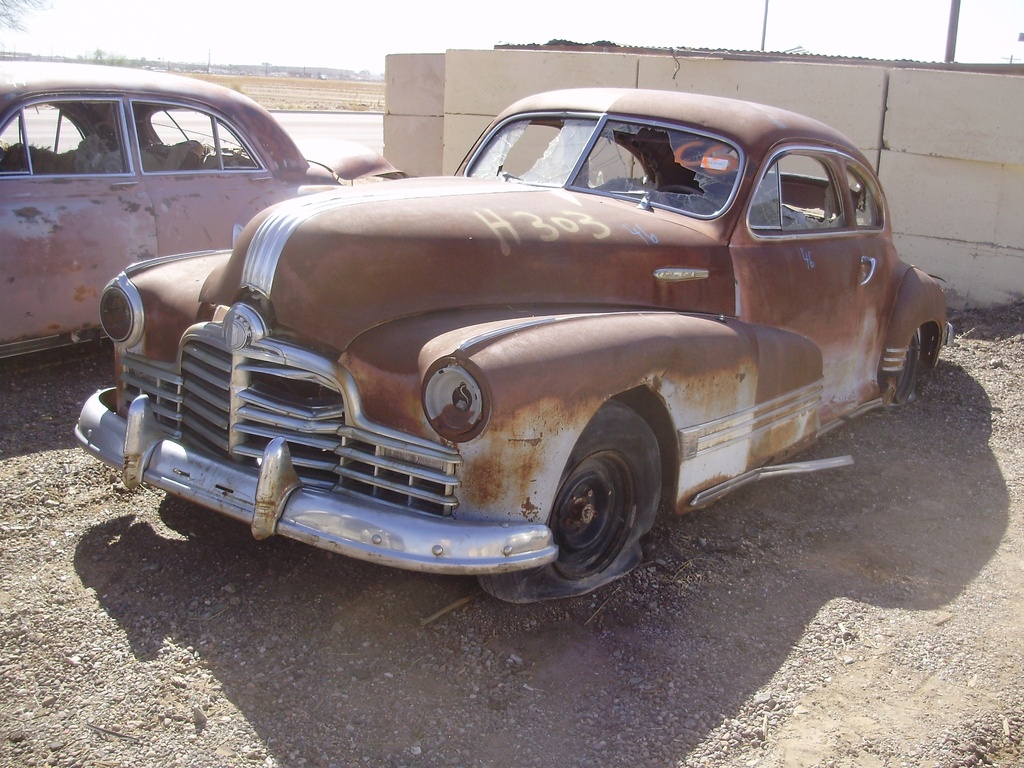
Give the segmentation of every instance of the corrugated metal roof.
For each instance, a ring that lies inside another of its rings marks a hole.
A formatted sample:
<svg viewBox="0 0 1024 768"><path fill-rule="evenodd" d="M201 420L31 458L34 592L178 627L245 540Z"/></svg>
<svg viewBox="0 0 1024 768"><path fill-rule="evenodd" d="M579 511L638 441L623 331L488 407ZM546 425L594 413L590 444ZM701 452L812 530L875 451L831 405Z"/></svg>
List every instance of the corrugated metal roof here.
<svg viewBox="0 0 1024 768"><path fill-rule="evenodd" d="M495 50L520 50L609 53L670 56L676 58L740 60L766 62L792 62L874 66L893 68L935 69L951 71L1024 75L1024 64L922 62L907 59L891 60L820 54L799 50L781 52L681 47L677 48L625 46L606 41L579 43L563 40L553 40L542 44L500 44L495 46Z"/></svg>

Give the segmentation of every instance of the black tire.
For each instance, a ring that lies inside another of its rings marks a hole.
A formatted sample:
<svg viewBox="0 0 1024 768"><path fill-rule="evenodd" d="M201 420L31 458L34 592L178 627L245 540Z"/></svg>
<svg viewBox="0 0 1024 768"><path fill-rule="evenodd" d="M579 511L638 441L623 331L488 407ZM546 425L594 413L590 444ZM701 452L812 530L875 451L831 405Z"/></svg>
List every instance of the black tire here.
<svg viewBox="0 0 1024 768"><path fill-rule="evenodd" d="M653 525L660 494L660 456L656 438L647 423L631 409L616 401L609 401L595 415L581 434L563 471L549 521L559 552L558 560L537 570L480 577L481 586L492 595L504 600L521 603L584 594L625 574L639 562L641 553L639 540Z"/></svg>
<svg viewBox="0 0 1024 768"><path fill-rule="evenodd" d="M910 341L903 368L897 379L893 397L892 404L897 405L908 404L916 398L916 387L921 361L921 349L922 337L921 330L917 328Z"/></svg>

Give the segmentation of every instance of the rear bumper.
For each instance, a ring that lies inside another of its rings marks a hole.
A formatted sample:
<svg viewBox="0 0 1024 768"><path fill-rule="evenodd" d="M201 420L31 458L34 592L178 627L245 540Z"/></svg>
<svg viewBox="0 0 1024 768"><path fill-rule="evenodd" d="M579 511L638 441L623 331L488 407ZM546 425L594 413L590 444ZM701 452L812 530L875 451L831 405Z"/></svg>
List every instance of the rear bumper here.
<svg viewBox="0 0 1024 768"><path fill-rule="evenodd" d="M132 488L143 483L215 510L249 524L257 538L278 534L347 556L399 568L430 573L474 575L495 574L538 567L556 560L557 552L550 529L544 525L462 521L404 509L357 496L304 487L294 473L286 444L280 439L270 442L258 469L211 457L171 440L156 426L146 395L133 401L127 420L112 410L113 389L95 393L84 406L74 433L82 448L103 462L122 471L125 484Z"/></svg>

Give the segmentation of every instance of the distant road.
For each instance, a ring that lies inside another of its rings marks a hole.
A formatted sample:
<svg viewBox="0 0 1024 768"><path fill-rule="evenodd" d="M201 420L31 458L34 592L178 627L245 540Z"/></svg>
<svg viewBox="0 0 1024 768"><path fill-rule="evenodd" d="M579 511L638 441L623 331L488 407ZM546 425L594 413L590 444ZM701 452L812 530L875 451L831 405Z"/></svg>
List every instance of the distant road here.
<svg viewBox="0 0 1024 768"><path fill-rule="evenodd" d="M383 153L383 114L378 112L311 112L273 111L274 116L290 135L307 157L316 159L316 148L319 143L329 139L341 139L362 144L378 152Z"/></svg>

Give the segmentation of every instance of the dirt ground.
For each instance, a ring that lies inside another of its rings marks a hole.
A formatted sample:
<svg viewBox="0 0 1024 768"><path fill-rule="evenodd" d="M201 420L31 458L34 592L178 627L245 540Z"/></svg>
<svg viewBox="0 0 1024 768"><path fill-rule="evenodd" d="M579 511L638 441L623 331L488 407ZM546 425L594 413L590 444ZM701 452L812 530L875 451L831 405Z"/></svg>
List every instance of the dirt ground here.
<svg viewBox="0 0 1024 768"><path fill-rule="evenodd" d="M270 110L327 111L384 111L385 85L383 81L354 81L318 80L311 78L265 77L213 75L191 75L197 78L213 82L245 94Z"/></svg>
<svg viewBox="0 0 1024 768"><path fill-rule="evenodd" d="M419 575L350 560L279 538L256 543L244 525L154 491L127 492L115 475L76 448L71 431L84 398L113 378L109 349L85 347L0 362L0 766L195 766L715 766L753 768L1024 765L1024 450L1023 446L1024 304L953 316L961 336L909 407L867 415L825 438L806 458L853 454L855 466L809 476L764 480L688 517L660 520L646 544L644 564L623 579L586 597L526 606L503 604L480 593L472 579Z"/></svg>

